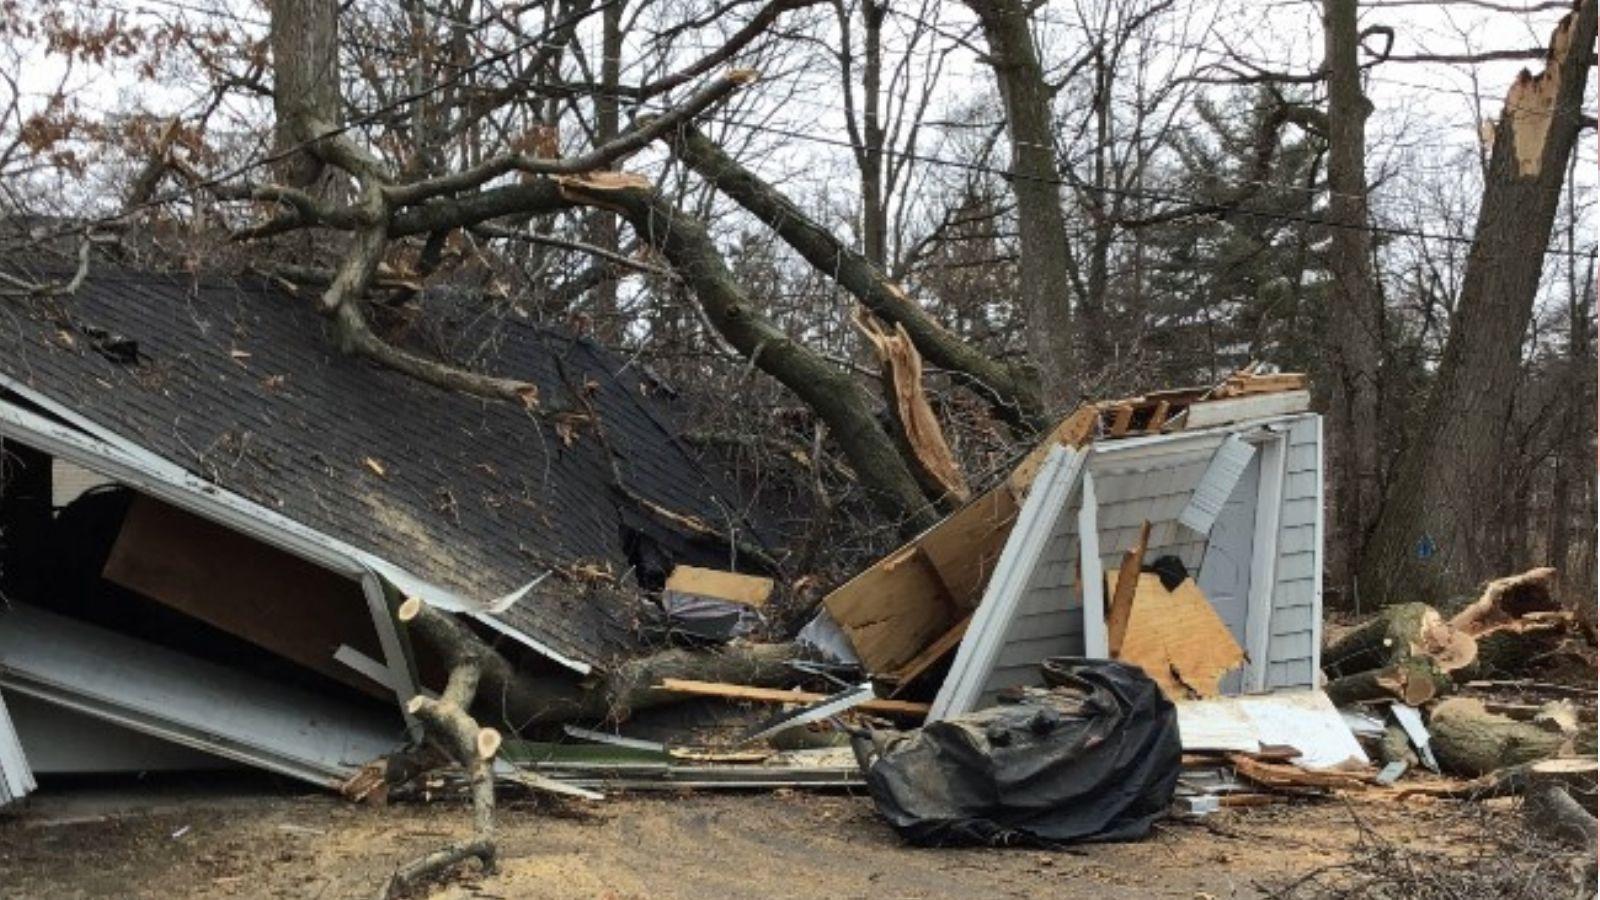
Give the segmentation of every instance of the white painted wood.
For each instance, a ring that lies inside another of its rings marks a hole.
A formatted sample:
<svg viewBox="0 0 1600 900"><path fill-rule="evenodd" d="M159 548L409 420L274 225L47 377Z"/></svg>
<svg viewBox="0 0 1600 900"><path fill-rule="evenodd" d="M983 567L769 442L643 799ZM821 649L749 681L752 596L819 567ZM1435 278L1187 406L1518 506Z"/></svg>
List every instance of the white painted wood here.
<svg viewBox="0 0 1600 900"><path fill-rule="evenodd" d="M1312 603L1313 615L1311 649L1311 677L1318 680L1321 672L1320 660L1323 638L1323 580L1322 549L1324 545L1324 502L1323 435L1322 420L1319 416L1313 418L1310 426L1316 451L1315 511L1314 528L1314 551L1316 562L1313 573L1313 590Z"/></svg>
<svg viewBox="0 0 1600 900"><path fill-rule="evenodd" d="M1279 552L1279 530L1287 446L1285 435L1277 434L1262 441L1255 525L1256 540L1252 549L1250 607L1245 645L1247 659L1243 674L1243 683L1246 691L1259 691L1265 689L1270 661L1268 654L1277 589L1276 565Z"/></svg>
<svg viewBox="0 0 1600 900"><path fill-rule="evenodd" d="M1364 766L1369 760L1351 730L1325 693L1317 689L1267 694L1176 702L1180 739L1185 751L1220 750L1257 750L1262 745L1288 745L1302 752L1293 762L1305 769L1329 769L1352 762Z"/></svg>
<svg viewBox="0 0 1600 900"><path fill-rule="evenodd" d="M36 787L33 772L23 748L4 698L0 695L0 807L30 794Z"/></svg>
<svg viewBox="0 0 1600 900"><path fill-rule="evenodd" d="M1079 557L1081 569L1081 578L1084 654L1087 658L1105 659L1110 657L1105 618L1104 595L1105 584L1098 535L1098 506L1092 473L1086 472L1082 475L1078 519Z"/></svg>
<svg viewBox="0 0 1600 900"><path fill-rule="evenodd" d="M972 710L988 678L1022 596L1055 531L1059 519L1063 517L1089 451L1056 446L1052 450L1035 479L971 623L957 651L956 657L926 720L937 721Z"/></svg>
<svg viewBox="0 0 1600 900"><path fill-rule="evenodd" d="M14 691L9 699L17 733L32 768L38 775L175 771L198 771L240 768L236 762L127 728Z"/></svg>
<svg viewBox="0 0 1600 900"><path fill-rule="evenodd" d="M1196 403L1188 407L1183 423L1185 429L1196 429L1304 412L1310 408L1310 393L1302 390L1255 395Z"/></svg>
<svg viewBox="0 0 1600 900"><path fill-rule="evenodd" d="M15 602L0 612L0 686L173 742L328 787L337 787L361 766L405 743L405 731L399 716L287 686Z"/></svg>

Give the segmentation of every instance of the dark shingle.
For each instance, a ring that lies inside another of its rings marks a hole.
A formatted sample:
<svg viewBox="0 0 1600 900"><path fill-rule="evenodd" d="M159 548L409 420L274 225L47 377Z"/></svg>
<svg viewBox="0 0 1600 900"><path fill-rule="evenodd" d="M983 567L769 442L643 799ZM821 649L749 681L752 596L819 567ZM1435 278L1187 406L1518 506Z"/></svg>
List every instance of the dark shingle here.
<svg viewBox="0 0 1600 900"><path fill-rule="evenodd" d="M626 362L585 339L503 318L429 322L430 335L450 335L442 350L458 356L468 347L496 373L535 382L547 402L558 402L583 385L604 431L580 427L570 441L527 410L443 391L337 352L309 301L260 282L159 275L97 269L74 297L52 312L39 305L13 305L0 320L0 372L205 478L465 596L484 601L516 589L549 567L593 562L621 575L629 566L622 539L625 523L659 541L677 559L725 565L727 552L665 526L624 495L630 491L668 509L726 529L729 511L741 508L722 480L695 462ZM634 600L616 592L584 592L554 576L504 617L511 624L567 656L599 664L630 647ZM137 341L138 363L118 363L105 350L107 333ZM759 543L762 537L740 521L741 539ZM613 487L613 461L626 491Z"/></svg>

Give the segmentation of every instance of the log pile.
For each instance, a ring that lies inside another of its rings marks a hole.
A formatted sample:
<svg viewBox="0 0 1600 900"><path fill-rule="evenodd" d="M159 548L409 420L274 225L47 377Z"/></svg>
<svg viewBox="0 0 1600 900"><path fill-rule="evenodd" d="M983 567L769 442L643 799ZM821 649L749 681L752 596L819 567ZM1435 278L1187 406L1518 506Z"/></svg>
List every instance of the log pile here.
<svg viewBox="0 0 1600 900"><path fill-rule="evenodd" d="M1522 795L1530 825L1577 846L1594 847L1597 762L1594 689L1541 684L1530 679L1541 663L1577 637L1576 616L1555 597L1556 570L1540 568L1489 582L1480 596L1447 616L1428 604L1413 602L1390 607L1329 641L1322 652L1328 695L1338 706L1371 705L1376 713L1400 703L1426 713L1427 754L1396 715L1372 748L1383 762L1402 761L1413 767L1434 758L1441 773L1462 780L1402 789L1398 794L1461 798Z"/></svg>

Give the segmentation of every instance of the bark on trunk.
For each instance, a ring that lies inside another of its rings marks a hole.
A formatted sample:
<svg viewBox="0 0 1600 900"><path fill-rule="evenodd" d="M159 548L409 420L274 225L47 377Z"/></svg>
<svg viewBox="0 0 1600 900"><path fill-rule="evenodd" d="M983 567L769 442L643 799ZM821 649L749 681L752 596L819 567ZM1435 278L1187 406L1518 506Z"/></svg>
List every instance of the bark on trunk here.
<svg viewBox="0 0 1600 900"><path fill-rule="evenodd" d="M1482 702L1473 698L1455 697L1440 703L1429 716L1428 727L1432 737L1431 745L1442 769L1453 774L1471 777L1481 776L1499 769L1567 756L1594 756L1595 740L1592 732L1568 732L1554 722L1522 722L1488 711Z"/></svg>
<svg viewBox="0 0 1600 900"><path fill-rule="evenodd" d="M1059 189L1050 90L1034 43L1030 18L1031 7L1020 0L968 0L968 5L978 17L988 46L988 62L994 71L1004 107L1011 146L1011 189L1016 199L1020 249L1020 298L1028 326L1028 348L1040 375L1046 408L1064 408L1076 400L1076 365L1068 288L1071 281L1068 237Z"/></svg>
<svg viewBox="0 0 1600 900"><path fill-rule="evenodd" d="M280 152L314 139L309 123L320 122L336 125L342 122L338 59L338 0L272 0L270 38L273 61L275 132L276 150ZM277 179L290 186L308 190L321 182L326 166L321 158L308 150L299 150L277 164Z"/></svg>
<svg viewBox="0 0 1600 900"><path fill-rule="evenodd" d="M1380 499L1379 446L1379 380L1383 346L1382 307L1374 277L1365 174L1365 123L1373 107L1363 92L1359 63L1358 0L1325 0L1323 25L1328 86L1328 177L1329 267L1333 276L1322 352L1329 370L1330 456L1333 463L1334 537L1330 543L1329 578L1341 596L1349 596L1358 551L1378 510Z"/></svg>
<svg viewBox="0 0 1600 900"><path fill-rule="evenodd" d="M1475 647L1470 637L1444 621L1437 611L1423 603L1408 603L1388 609L1328 645L1323 654L1323 668L1330 676L1339 677L1382 668L1416 658L1428 658L1442 671L1447 672L1468 666L1475 658Z"/></svg>
<svg viewBox="0 0 1600 900"><path fill-rule="evenodd" d="M1479 542L1484 526L1497 520L1499 469L1523 343L1538 287L1568 161L1582 125L1582 102L1596 38L1596 0L1584 0L1556 29L1545 71L1536 78L1524 71L1512 87L1497 127L1475 237L1466 265L1463 287L1422 425L1396 467L1391 491L1362 560L1360 584L1363 595L1385 603L1415 595L1445 596L1481 577L1484 558Z"/></svg>
<svg viewBox="0 0 1600 900"><path fill-rule="evenodd" d="M905 291L865 257L851 249L794 205L787 197L734 160L720 146L690 126L677 131L669 147L676 157L770 227L812 266L841 285L871 311L891 324L903 326L926 361L943 369L990 404L995 415L1023 433L1042 432L1048 425L1036 386L1027 372L1005 365L967 343L927 314Z"/></svg>

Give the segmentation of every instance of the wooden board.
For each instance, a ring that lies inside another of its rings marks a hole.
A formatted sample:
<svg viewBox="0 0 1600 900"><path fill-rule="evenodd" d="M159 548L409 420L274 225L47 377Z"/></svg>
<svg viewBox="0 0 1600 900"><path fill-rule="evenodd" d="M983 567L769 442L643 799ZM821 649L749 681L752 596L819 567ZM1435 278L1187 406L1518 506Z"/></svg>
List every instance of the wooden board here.
<svg viewBox="0 0 1600 900"><path fill-rule="evenodd" d="M360 584L188 512L141 495L132 503L102 573L106 579L309 668L378 697L392 700L392 692L333 658L341 645L347 645L376 660L384 658Z"/></svg>
<svg viewBox="0 0 1600 900"><path fill-rule="evenodd" d="M665 588L679 593L713 598L759 608L767 602L773 589L772 579L713 569L682 565L677 565L665 583Z"/></svg>
<svg viewBox="0 0 1600 900"><path fill-rule="evenodd" d="M1020 505L1012 492L1003 485L962 508L920 539L919 545L930 564L934 567L956 606L968 610L976 608L1013 527Z"/></svg>
<svg viewBox="0 0 1600 900"><path fill-rule="evenodd" d="M902 669L891 676L898 684L891 696L896 696L926 671L958 647L972 621L974 615L970 613L946 633L931 644Z"/></svg>
<svg viewBox="0 0 1600 900"><path fill-rule="evenodd" d="M823 601L827 609L848 638L867 671L881 674L894 671L909 663L925 646L949 629L960 616L937 571L917 544L911 544L873 565Z"/></svg>
<svg viewBox="0 0 1600 900"><path fill-rule="evenodd" d="M1228 629L1191 578L1186 580L1169 593L1154 573L1141 573L1135 591L1127 629L1118 658L1140 666L1172 700L1218 696L1221 677L1244 663L1244 653ZM1118 573L1108 573L1115 583ZM1115 595L1117 585L1110 586Z"/></svg>
<svg viewBox="0 0 1600 900"><path fill-rule="evenodd" d="M1245 395L1233 398L1194 403L1188 407L1183 424L1184 429L1192 430L1252 419L1304 412L1310 408L1310 395L1308 391L1299 390Z"/></svg>
<svg viewBox="0 0 1600 900"><path fill-rule="evenodd" d="M1141 524L1139 536L1133 548L1125 552L1114 583L1116 587L1110 594L1111 599L1106 610L1106 627L1110 656L1118 656L1127 631L1138 576L1149 540L1151 524L1148 520Z"/></svg>
<svg viewBox="0 0 1600 900"><path fill-rule="evenodd" d="M828 695L818 693L722 683L666 678L656 688L671 692L763 703L792 703L807 704L826 700ZM902 717L924 717L929 709L929 704L909 701L874 699L853 707L860 710Z"/></svg>

